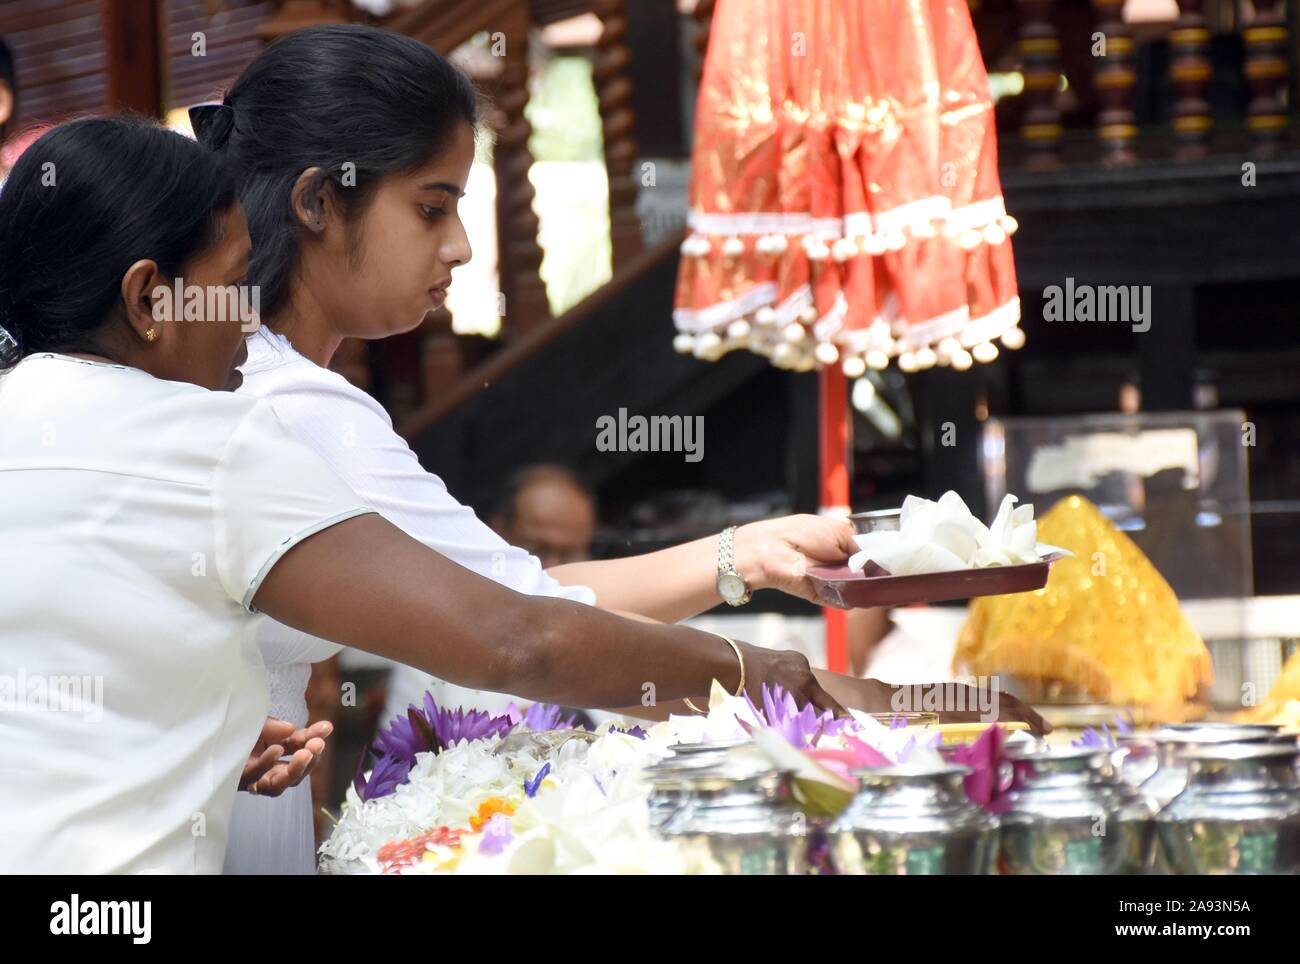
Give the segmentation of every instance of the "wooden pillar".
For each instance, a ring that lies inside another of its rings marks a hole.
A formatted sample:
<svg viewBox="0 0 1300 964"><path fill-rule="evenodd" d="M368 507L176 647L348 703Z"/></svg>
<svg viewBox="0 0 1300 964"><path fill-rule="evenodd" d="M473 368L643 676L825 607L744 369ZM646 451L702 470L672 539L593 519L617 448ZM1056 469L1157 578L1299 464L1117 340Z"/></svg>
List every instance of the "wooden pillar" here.
<svg viewBox="0 0 1300 964"><path fill-rule="evenodd" d="M1097 134L1103 150L1102 161L1111 165L1132 163L1135 159L1133 148L1137 135L1135 115L1132 108L1136 74L1134 67L1134 43L1132 31L1123 20L1124 0L1091 0L1098 15L1097 29L1101 36L1092 42L1095 67L1094 80L1102 105L1097 118Z"/></svg>
<svg viewBox="0 0 1300 964"><path fill-rule="evenodd" d="M641 225L635 209L639 190L635 167L639 150L634 136L635 113L632 107L632 86L629 74L631 56L627 41L628 23L623 0L594 0L593 9L604 25L597 47L594 76L602 125L608 184L612 261L615 268L642 250Z"/></svg>
<svg viewBox="0 0 1300 964"><path fill-rule="evenodd" d="M129 0L101 0L106 62L106 107L111 111L131 111L157 118L163 115L163 53L159 4Z"/></svg>
<svg viewBox="0 0 1300 964"><path fill-rule="evenodd" d="M539 223L532 207L535 195L529 176L533 161L529 146L532 129L523 111L528 101L530 9L526 4L519 4L499 29L502 50L492 52L501 58L502 68L494 97L499 116L494 158L497 187L497 215L500 287L504 298L503 337L512 338L550 318L551 314L540 272L542 253L538 243Z"/></svg>
<svg viewBox="0 0 1300 964"><path fill-rule="evenodd" d="M1019 0L1022 18L1019 42L1024 88L1025 109L1021 130L1022 139L1028 152L1027 167L1049 167L1057 164L1064 131L1057 102L1061 75L1060 60L1060 43L1051 16L1054 0Z"/></svg>
<svg viewBox="0 0 1300 964"><path fill-rule="evenodd" d="M1281 0L1254 0L1255 17L1242 29L1246 52L1245 75L1252 94L1246 113L1254 149L1274 150L1285 136L1287 124L1286 109L1283 98L1288 73L1286 16Z"/></svg>
<svg viewBox="0 0 1300 964"><path fill-rule="evenodd" d="M1173 123L1176 142L1176 156L1182 159L1195 159L1204 155L1212 127L1211 111L1206 95L1212 69L1208 55L1210 36L1202 10L1204 0L1179 0L1179 15L1169 36L1171 57L1170 79L1178 95L1173 108Z"/></svg>

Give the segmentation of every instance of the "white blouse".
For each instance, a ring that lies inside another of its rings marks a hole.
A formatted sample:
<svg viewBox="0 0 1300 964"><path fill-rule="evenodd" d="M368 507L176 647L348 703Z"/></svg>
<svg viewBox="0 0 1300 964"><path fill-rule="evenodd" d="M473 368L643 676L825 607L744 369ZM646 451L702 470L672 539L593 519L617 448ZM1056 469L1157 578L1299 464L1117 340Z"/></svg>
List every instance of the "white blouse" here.
<svg viewBox="0 0 1300 964"><path fill-rule="evenodd" d="M370 396L340 376L300 355L284 337L262 327L247 339L248 359L241 369L244 379L238 394L268 400L287 429L331 466L361 500L403 531L461 565L522 593L561 597L590 604L597 600L589 588L563 586L546 573L537 557L505 541L449 493L441 478L425 470L405 441L394 432L389 414ZM305 782L278 798L253 798L240 794L225 869L227 873L311 873L314 869L310 790ZM268 620L257 637L271 680L271 714L303 726L308 719L304 691L311 663L331 657L342 648ZM450 686L416 669L405 668L396 687L411 693L429 686L440 690L441 699L467 704L496 702L500 696Z"/></svg>
<svg viewBox="0 0 1300 964"><path fill-rule="evenodd" d="M156 378L139 370L49 353L28 357L0 377L0 704L0 873L216 872L221 869L238 779L266 716L266 689L251 603L266 574L289 548L329 525L370 511L319 459L285 432L269 404Z"/></svg>

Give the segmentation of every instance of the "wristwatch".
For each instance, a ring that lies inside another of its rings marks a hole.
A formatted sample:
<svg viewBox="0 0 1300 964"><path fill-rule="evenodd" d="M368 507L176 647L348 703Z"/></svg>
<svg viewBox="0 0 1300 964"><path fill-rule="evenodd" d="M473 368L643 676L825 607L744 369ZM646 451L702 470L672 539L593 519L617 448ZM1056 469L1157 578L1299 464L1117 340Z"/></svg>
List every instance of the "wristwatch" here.
<svg viewBox="0 0 1300 964"><path fill-rule="evenodd" d="M735 525L723 530L719 537L719 550L716 583L718 593L727 604L736 608L751 601L752 594L743 577L735 567L733 556Z"/></svg>

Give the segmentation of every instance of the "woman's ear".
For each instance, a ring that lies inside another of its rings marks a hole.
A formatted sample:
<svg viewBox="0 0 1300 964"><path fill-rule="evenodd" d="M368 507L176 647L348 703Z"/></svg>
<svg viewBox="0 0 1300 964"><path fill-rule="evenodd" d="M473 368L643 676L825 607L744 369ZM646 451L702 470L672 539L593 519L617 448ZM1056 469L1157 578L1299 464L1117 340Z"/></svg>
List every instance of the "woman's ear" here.
<svg viewBox="0 0 1300 964"><path fill-rule="evenodd" d="M173 287L153 260L141 260L132 264L123 276L120 289L127 323L137 337L146 342L153 343L162 338L169 323L178 320L178 306L174 304Z"/></svg>
<svg viewBox="0 0 1300 964"><path fill-rule="evenodd" d="M317 235L322 233L335 211L333 185L322 168L312 167L303 171L296 180L291 193L291 204L295 217L300 224Z"/></svg>

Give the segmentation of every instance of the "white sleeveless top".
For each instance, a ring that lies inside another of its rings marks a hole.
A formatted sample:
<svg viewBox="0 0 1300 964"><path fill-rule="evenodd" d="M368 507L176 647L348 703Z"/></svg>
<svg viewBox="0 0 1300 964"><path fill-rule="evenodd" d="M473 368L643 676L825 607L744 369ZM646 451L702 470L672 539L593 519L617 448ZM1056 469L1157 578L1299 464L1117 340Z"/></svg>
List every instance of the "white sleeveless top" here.
<svg viewBox="0 0 1300 964"><path fill-rule="evenodd" d="M262 327L247 339L248 355L239 394L267 400L289 432L324 459L364 503L402 530L460 565L522 593L560 597L591 604L597 600L589 588L563 586L546 573L537 557L508 543L451 495L439 477L422 469L414 452L394 430L388 414L373 398L336 373L321 367L298 353L285 338ZM225 867L226 873L312 873L315 865L310 790L306 781L276 799L238 795ZM267 619L257 635L270 679L271 714L302 726L307 720L305 689L312 662L328 659L342 648ZM412 668L404 685L414 691L411 679L440 682ZM474 692L455 689L457 694L469 700Z"/></svg>

